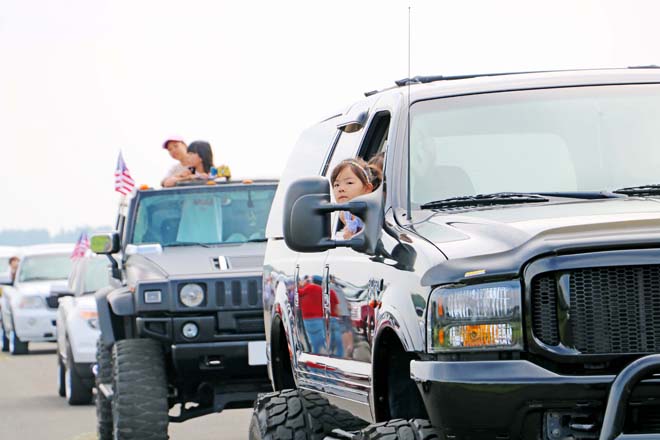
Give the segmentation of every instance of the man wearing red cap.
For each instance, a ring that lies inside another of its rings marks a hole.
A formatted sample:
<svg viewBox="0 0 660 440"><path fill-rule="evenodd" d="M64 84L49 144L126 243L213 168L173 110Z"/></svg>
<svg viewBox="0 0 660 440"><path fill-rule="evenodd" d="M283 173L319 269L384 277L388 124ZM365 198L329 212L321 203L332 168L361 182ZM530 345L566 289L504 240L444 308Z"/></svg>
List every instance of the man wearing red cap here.
<svg viewBox="0 0 660 440"><path fill-rule="evenodd" d="M167 150L172 158L178 162L170 169L160 184L164 187L169 187L174 186L178 179L178 177L182 177L190 173L187 167L187 145L181 137L175 136L167 138L163 144L163 148Z"/></svg>

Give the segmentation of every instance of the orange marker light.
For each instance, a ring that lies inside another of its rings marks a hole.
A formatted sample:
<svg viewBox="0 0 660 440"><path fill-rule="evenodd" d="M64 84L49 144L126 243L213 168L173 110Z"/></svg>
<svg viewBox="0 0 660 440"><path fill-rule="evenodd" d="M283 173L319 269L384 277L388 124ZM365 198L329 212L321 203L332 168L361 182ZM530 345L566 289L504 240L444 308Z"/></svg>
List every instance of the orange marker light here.
<svg viewBox="0 0 660 440"><path fill-rule="evenodd" d="M245 179L241 182L244 184L250 184L254 183L252 179Z"/></svg>
<svg viewBox="0 0 660 440"><path fill-rule="evenodd" d="M206 182L206 185L216 185L216 182L214 180L210 180Z"/></svg>
<svg viewBox="0 0 660 440"><path fill-rule="evenodd" d="M139 186L139 190L147 190L152 188L150 186L146 184L143 184Z"/></svg>

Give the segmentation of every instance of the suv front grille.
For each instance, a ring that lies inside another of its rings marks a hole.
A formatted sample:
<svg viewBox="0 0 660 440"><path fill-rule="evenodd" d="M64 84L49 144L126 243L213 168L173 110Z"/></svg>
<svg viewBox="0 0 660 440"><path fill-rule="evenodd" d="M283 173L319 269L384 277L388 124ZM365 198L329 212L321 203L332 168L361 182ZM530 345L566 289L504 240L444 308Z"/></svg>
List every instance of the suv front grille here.
<svg viewBox="0 0 660 440"><path fill-rule="evenodd" d="M57 309L59 305L59 299L56 295L50 295L45 297L46 305L47 303L48 308L55 309Z"/></svg>
<svg viewBox="0 0 660 440"><path fill-rule="evenodd" d="M229 278L216 282L216 302L219 307L226 310L237 309L262 309L261 281L261 277L249 277L247 278Z"/></svg>
<svg viewBox="0 0 660 440"><path fill-rule="evenodd" d="M626 266L579 269L569 271L568 295L570 299L570 310L566 317L572 336L571 341L561 341L566 345L573 346L583 354L651 353L660 351L660 266ZM558 329L559 315L557 299L560 294L557 283L558 273L550 273L540 274L532 280L532 328L536 337L547 345L555 346L559 344L561 337Z"/></svg>

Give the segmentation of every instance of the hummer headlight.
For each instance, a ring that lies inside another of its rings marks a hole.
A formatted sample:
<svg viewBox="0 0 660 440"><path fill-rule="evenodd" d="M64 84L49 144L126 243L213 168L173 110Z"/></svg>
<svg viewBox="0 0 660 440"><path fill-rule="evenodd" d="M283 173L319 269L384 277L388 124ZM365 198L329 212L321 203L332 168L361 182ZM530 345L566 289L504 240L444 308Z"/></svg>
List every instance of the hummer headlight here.
<svg viewBox="0 0 660 440"><path fill-rule="evenodd" d="M429 352L447 352L492 349L497 350L522 350L521 287L519 281L507 281L494 283L448 288L441 287L432 292L429 303L427 335Z"/></svg>
<svg viewBox="0 0 660 440"><path fill-rule="evenodd" d="M179 293L179 297L182 304L188 307L196 307L202 304L205 296L203 288L199 284L189 283L182 287Z"/></svg>

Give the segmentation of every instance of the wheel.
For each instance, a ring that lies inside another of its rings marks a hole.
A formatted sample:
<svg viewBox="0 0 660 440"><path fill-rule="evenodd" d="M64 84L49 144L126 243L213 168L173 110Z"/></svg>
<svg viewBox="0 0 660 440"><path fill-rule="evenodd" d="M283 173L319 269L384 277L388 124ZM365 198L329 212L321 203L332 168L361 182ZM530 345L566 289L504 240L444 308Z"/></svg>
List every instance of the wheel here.
<svg viewBox="0 0 660 440"><path fill-rule="evenodd" d="M9 335L9 350L12 355L28 354L28 342L22 342L18 337L13 329Z"/></svg>
<svg viewBox="0 0 660 440"><path fill-rule="evenodd" d="M354 438L357 440L440 440L439 435L428 420L420 419L405 420L403 419L394 419L384 422L370 425L358 433Z"/></svg>
<svg viewBox="0 0 660 440"><path fill-rule="evenodd" d="M149 339L129 339L115 342L113 349L112 370L114 394L112 400L113 434L115 440L167 440L168 414L168 392L163 352L159 342Z"/></svg>
<svg viewBox="0 0 660 440"><path fill-rule="evenodd" d="M91 403L93 395L90 387L86 385L76 370L71 347L67 345L67 355L65 373L65 396L69 405L85 405Z"/></svg>
<svg viewBox="0 0 660 440"><path fill-rule="evenodd" d="M1 339L0 344L1 342L1 348L2 352L8 352L9 350L9 340L6 333L4 329L4 325L0 322L0 327Z"/></svg>
<svg viewBox="0 0 660 440"><path fill-rule="evenodd" d="M365 427L366 423L347 412L329 404L327 400L312 392L296 390L285 390L261 395L255 403L249 430L249 440L321 440L328 435L337 427L347 431L358 430Z"/></svg>
<svg viewBox="0 0 660 440"><path fill-rule="evenodd" d="M66 396L65 383L65 372L66 368L65 367L62 359L59 353L57 355L57 376L58 394L61 398Z"/></svg>
<svg viewBox="0 0 660 440"><path fill-rule="evenodd" d="M96 404L97 426L97 432L98 440L112 440L112 412L111 403L99 389L99 384L112 384L112 348L102 342L101 337L97 341L97 350L96 354L97 366L97 371L95 383L97 389L95 402Z"/></svg>

